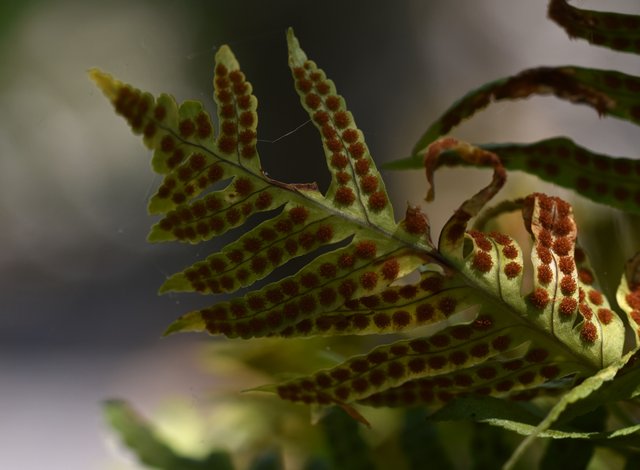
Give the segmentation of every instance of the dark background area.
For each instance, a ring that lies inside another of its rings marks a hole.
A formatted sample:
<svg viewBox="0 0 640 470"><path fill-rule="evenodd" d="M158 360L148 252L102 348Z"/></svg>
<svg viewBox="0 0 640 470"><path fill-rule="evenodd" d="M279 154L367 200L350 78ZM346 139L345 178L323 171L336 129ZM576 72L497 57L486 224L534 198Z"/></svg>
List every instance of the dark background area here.
<svg viewBox="0 0 640 470"><path fill-rule="evenodd" d="M216 382L198 368L198 346L212 340L200 334L158 339L166 326L186 310L212 302L199 296L155 295L163 278L225 243L222 239L195 247L146 244L145 235L153 219L146 215L146 201L158 182L149 168L150 155L87 78L86 70L95 65L124 81L154 93L171 92L179 100L198 99L213 113L211 83L214 51L222 44L230 44L259 98L259 148L262 164L272 177L289 182L328 182L320 141L295 95L286 59L285 29L293 25L304 49L336 83L364 133L374 158L380 163L408 155L419 135L450 103L471 88L527 67L571 63L640 73L635 57L588 46L584 41L569 41L563 31L545 19L545 0L374 1L136 1L4 1L0 4L0 300L0 468L71 469L137 468L112 456L100 414L100 401L114 396L128 398L149 413L163 400L178 393L202 397ZM530 141L562 133L595 150L617 155L636 156L637 136L631 126L611 119L599 120L593 111L538 97L526 103L500 103L455 131L456 136L476 142ZM437 205L427 208L436 232L454 208L490 177L483 171L444 170L437 178ZM384 175L398 216L408 202L421 203L425 190L424 176L419 171ZM515 174L504 192L508 196L546 188L536 180ZM581 7L640 13L636 2L582 2ZM638 244L621 219L609 217L623 250ZM577 212L595 217L599 208L577 199Z"/></svg>

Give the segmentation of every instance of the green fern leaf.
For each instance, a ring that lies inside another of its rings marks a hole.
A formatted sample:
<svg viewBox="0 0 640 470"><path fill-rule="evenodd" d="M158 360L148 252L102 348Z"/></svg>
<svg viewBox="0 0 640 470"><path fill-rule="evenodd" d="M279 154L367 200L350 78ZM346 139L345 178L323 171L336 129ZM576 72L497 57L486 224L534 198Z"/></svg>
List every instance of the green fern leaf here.
<svg viewBox="0 0 640 470"><path fill-rule="evenodd" d="M388 405L441 404L464 394L503 396L536 392L541 385L567 386L617 362L625 350L625 327L621 316L635 319L635 283L621 288L630 309L619 315L595 286L595 276L583 251L576 245L577 229L569 204L557 198L534 193L517 204L534 243L531 255L525 255L513 239L505 234L469 230L468 224L503 186L507 173L497 154L450 138L437 140L425 150L424 164L433 199L433 175L443 161L493 168L492 182L462 204L441 231L437 246L431 241L428 219L419 209L409 206L402 221L396 222L381 178L363 138L335 85L302 51L294 34L288 31L289 61L299 98L321 135L332 183L323 195L314 184L294 185L273 180L264 173L257 152L257 100L229 47L222 47L216 55L214 87L220 133L214 138L213 124L201 104L189 101L179 106L170 95L155 98L94 69L90 75L153 153L153 168L165 177L148 208L163 217L151 230L149 240L197 243L222 235L232 228L242 227L259 212L265 220L217 252L168 278L160 290L229 295L247 287L247 293L183 315L170 326L167 332L204 331L233 338L400 333L415 329L417 336L396 341L334 367L272 387L282 398L297 402L340 405L353 416L363 420L351 404ZM304 254L310 261L293 276L274 280L263 287L252 287L284 264ZM524 293L524 256L530 257L533 265L533 287ZM404 276L416 272L420 280L413 282Z"/></svg>

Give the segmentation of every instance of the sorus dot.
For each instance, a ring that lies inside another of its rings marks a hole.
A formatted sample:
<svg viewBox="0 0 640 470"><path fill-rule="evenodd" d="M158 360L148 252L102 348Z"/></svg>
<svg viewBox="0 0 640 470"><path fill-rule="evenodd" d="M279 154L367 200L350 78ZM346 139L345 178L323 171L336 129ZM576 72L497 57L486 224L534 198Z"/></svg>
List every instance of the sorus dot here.
<svg viewBox="0 0 640 470"><path fill-rule="evenodd" d="M323 263L319 268L319 272L322 277L327 278L334 278L337 273L337 269L335 265L330 263Z"/></svg>
<svg viewBox="0 0 640 470"><path fill-rule="evenodd" d="M613 313L610 309L604 308L600 308L597 312L598 318L602 324L606 325L610 323L613 319L614 314Z"/></svg>
<svg viewBox="0 0 640 470"><path fill-rule="evenodd" d="M381 271L384 279L389 281L393 280L398 276L400 268L398 261L394 258L389 260L384 263Z"/></svg>
<svg viewBox="0 0 640 470"><path fill-rule="evenodd" d="M386 205L388 201L387 202L387 197L385 193L381 191L377 191L372 194L371 195L368 200L368 204L371 209L375 211L379 211L383 209Z"/></svg>
<svg viewBox="0 0 640 470"><path fill-rule="evenodd" d="M356 284L351 280L344 280L340 285L338 289L338 290L340 294L343 298L348 299L352 297L355 292L357 288Z"/></svg>
<svg viewBox="0 0 640 470"><path fill-rule="evenodd" d="M554 365L547 365L549 366L545 366L540 369L540 374L545 378L550 380L558 376L560 372L560 370L558 366Z"/></svg>
<svg viewBox="0 0 640 470"><path fill-rule="evenodd" d="M323 125L321 129L321 132L324 138L328 140L331 139L335 139L337 135L337 132L333 126L328 123L324 125Z"/></svg>
<svg viewBox="0 0 640 470"><path fill-rule="evenodd" d="M318 95L314 93L310 93L305 96L305 102L308 107L312 109L314 109L318 108L321 102L321 99Z"/></svg>
<svg viewBox="0 0 640 470"><path fill-rule="evenodd" d="M480 272L485 273L489 272L493 266L493 261L490 255L483 251L478 251L474 256L471 264L474 269Z"/></svg>
<svg viewBox="0 0 640 470"><path fill-rule="evenodd" d="M602 305L603 301L603 295L598 291L594 290L590 290L588 293L588 297L591 302L595 305L600 306L598 305Z"/></svg>
<svg viewBox="0 0 640 470"><path fill-rule="evenodd" d="M505 351L509 348L511 341L510 337L505 335L503 335L496 337L491 343L493 348L498 351Z"/></svg>
<svg viewBox="0 0 640 470"><path fill-rule="evenodd" d="M457 305L457 300L452 297L443 297L438 303L438 307L444 315L448 316L454 313L456 309Z"/></svg>
<svg viewBox="0 0 640 470"><path fill-rule="evenodd" d="M316 232L315 237L318 242L322 243L326 243L330 242L333 237L333 230L332 226L323 224L319 226Z"/></svg>
<svg viewBox="0 0 640 470"><path fill-rule="evenodd" d="M326 82L321 82L316 85L316 89L321 95L325 95L331 91L331 89L330 85Z"/></svg>
<svg viewBox="0 0 640 470"><path fill-rule="evenodd" d="M336 173L336 179L339 185L346 185L351 179L351 177L349 173L342 171L340 171Z"/></svg>
<svg viewBox="0 0 640 470"><path fill-rule="evenodd" d="M179 124L179 130L180 134L183 138L187 138L194 134L195 132L195 125L191 119L183 119Z"/></svg>
<svg viewBox="0 0 640 470"><path fill-rule="evenodd" d="M299 224L304 223L307 219L309 215L309 210L304 207L300 206L296 206L289 210L289 217L294 224Z"/></svg>
<svg viewBox="0 0 640 470"><path fill-rule="evenodd" d="M308 289L310 289L318 285L319 281L317 275L311 272L307 273L304 273L300 278L301 284Z"/></svg>
<svg viewBox="0 0 640 470"><path fill-rule="evenodd" d="M331 165L336 168L340 169L344 169L348 164L348 160L346 156L344 154L340 153L334 153L331 157Z"/></svg>
<svg viewBox="0 0 640 470"><path fill-rule="evenodd" d="M592 273L589 269L585 268L581 268L578 272L578 276L581 282L588 285L592 284L594 281L594 277Z"/></svg>
<svg viewBox="0 0 640 470"><path fill-rule="evenodd" d="M348 206L352 204L355 200L355 195L352 189L348 187L343 186L336 189L335 199L337 203L341 205Z"/></svg>
<svg viewBox="0 0 640 470"><path fill-rule="evenodd" d="M541 288L536 288L528 297L528 301L534 308L542 310L548 305L549 301L549 295L546 290Z"/></svg>
<svg viewBox="0 0 640 470"><path fill-rule="evenodd" d="M357 130L350 128L351 129L347 129L342 132L342 137L344 141L351 144L355 142L359 139L359 135L357 131Z"/></svg>
<svg viewBox="0 0 640 470"><path fill-rule="evenodd" d="M361 297L359 300L365 307L370 309L374 309L379 306L380 301L379 297L374 295L368 295L370 296Z"/></svg>
<svg viewBox="0 0 640 470"><path fill-rule="evenodd" d="M578 306L577 300L571 297L564 297L561 301L559 307L559 311L562 316L569 317L573 315L576 310Z"/></svg>
<svg viewBox="0 0 640 470"><path fill-rule="evenodd" d="M376 326L377 327L381 329L387 328L390 324L391 322L389 317L390 316L385 313L378 313L374 315L373 320Z"/></svg>
<svg viewBox="0 0 640 470"><path fill-rule="evenodd" d="M366 159L360 159L356 161L355 166L355 170L357 174L361 176L366 175L369 171L370 165L370 161Z"/></svg>
<svg viewBox="0 0 640 470"><path fill-rule="evenodd" d="M375 257L377 249L375 242L367 240L356 243L355 252L355 256L365 259L370 259Z"/></svg>
<svg viewBox="0 0 640 470"><path fill-rule="evenodd" d="M584 318L588 320L591 320L593 316L593 312L589 306L585 303L580 303L578 307L579 311Z"/></svg>
<svg viewBox="0 0 640 470"><path fill-rule="evenodd" d="M253 189L253 183L249 179L244 177L239 177L234 182L234 186L235 190L239 195L243 196L247 196Z"/></svg>
<svg viewBox="0 0 640 470"><path fill-rule="evenodd" d="M543 246L537 246L536 248L536 252L538 256L542 263L546 264L550 264L552 262L553 258L551 251L547 248Z"/></svg>
<svg viewBox="0 0 640 470"><path fill-rule="evenodd" d="M298 244L295 240L291 239L287 239L285 242L285 248L289 254L289 255L293 256L298 250Z"/></svg>
<svg viewBox="0 0 640 470"><path fill-rule="evenodd" d="M339 111L334 114L334 121L337 127L340 128L344 128L350 124L351 120L347 112L343 111Z"/></svg>
<svg viewBox="0 0 640 470"><path fill-rule="evenodd" d="M395 304L399 299L400 298L396 289L391 288L386 290L382 292L381 296L383 301L388 304Z"/></svg>
<svg viewBox="0 0 640 470"><path fill-rule="evenodd" d="M234 225L238 223L241 217L241 214L239 210L235 208L231 208L227 213L226 216L227 221L231 224Z"/></svg>
<svg viewBox="0 0 640 470"><path fill-rule="evenodd" d="M330 118L329 114L327 112L323 111L318 111L314 113L313 118L316 123L322 126L323 125L329 122Z"/></svg>
<svg viewBox="0 0 640 470"><path fill-rule="evenodd" d="M594 343L598 338L598 331L595 325L589 321L585 321L582 326L580 330L580 338L586 343Z"/></svg>
<svg viewBox="0 0 640 470"><path fill-rule="evenodd" d="M573 243L566 237L562 237L557 239L553 242L553 250L557 255L561 256L565 256L569 254L573 247Z"/></svg>
<svg viewBox="0 0 640 470"><path fill-rule="evenodd" d="M256 139L256 133L252 130L244 130L239 134L238 138L239 142L245 145L250 144Z"/></svg>
<svg viewBox="0 0 640 470"><path fill-rule="evenodd" d="M369 290L374 289L377 284L378 280L378 273L371 271L369 271L362 274L360 278L360 283L364 289Z"/></svg>
<svg viewBox="0 0 640 470"><path fill-rule="evenodd" d="M360 181L361 187L364 193L368 194L374 192L378 187L379 182L377 177L372 175L365 175Z"/></svg>
<svg viewBox="0 0 640 470"><path fill-rule="evenodd" d="M359 159L365 155L366 149L363 143L361 142L357 142L350 144L348 148L349 152L354 159Z"/></svg>
<svg viewBox="0 0 640 470"><path fill-rule="evenodd" d="M259 210L263 210L268 208L271 204L273 199L272 195L267 191L262 191L258 196L255 201L255 205Z"/></svg>
<svg viewBox="0 0 640 470"><path fill-rule="evenodd" d="M332 111L337 111L341 106L341 102L339 97L334 95L330 96L329 96L325 99L325 103L328 109Z"/></svg>
<svg viewBox="0 0 640 470"><path fill-rule="evenodd" d="M283 257L283 250L278 247L270 247L267 252L267 258L268 258L272 265L277 266L279 265Z"/></svg>
<svg viewBox="0 0 640 470"><path fill-rule="evenodd" d="M539 283L546 285L550 283L553 279L553 273L549 265L543 264L538 267L537 272L537 279Z"/></svg>
<svg viewBox="0 0 640 470"><path fill-rule="evenodd" d="M402 310L398 310L392 314L392 321L395 326L399 328L403 328L408 326L411 322L411 318L410 314L406 311Z"/></svg>
<svg viewBox="0 0 640 470"><path fill-rule="evenodd" d="M430 304L420 304L416 309L416 320L421 323L428 321L432 319L435 313L434 307Z"/></svg>

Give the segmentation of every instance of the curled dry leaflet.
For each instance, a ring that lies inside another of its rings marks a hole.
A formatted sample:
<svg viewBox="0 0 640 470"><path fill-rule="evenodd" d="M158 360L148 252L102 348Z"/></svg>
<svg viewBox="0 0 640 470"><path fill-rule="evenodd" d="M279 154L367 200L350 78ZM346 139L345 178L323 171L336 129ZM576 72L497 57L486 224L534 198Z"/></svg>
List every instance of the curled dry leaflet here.
<svg viewBox="0 0 640 470"><path fill-rule="evenodd" d="M619 283L616 299L609 299L598 289L597 276L578 240L579 230L570 204L555 196L536 193L483 210L506 182L507 170L526 171L599 202L633 213L640 213L640 160L596 154L561 136L535 143L476 146L443 135L464 119L495 101L546 93L595 108L598 113L640 123L640 79L617 72L568 66L536 68L496 81L468 93L441 116L420 139L410 157L387 165L391 168L424 168L429 185L427 199L434 199L434 171L442 165L488 167L494 174L489 184L457 208L434 243L426 214L410 204L398 222L379 172L360 131L333 82L305 55L291 29L287 36L290 66L299 100L319 132L332 182L323 194L315 184L293 184L269 179L257 152L257 100L232 51L224 45L217 51L214 78L217 119L215 124L199 102L187 101L179 105L166 93L155 98L94 69L89 75L153 153L152 166L164 179L150 201L149 213L162 216L149 233L149 241L199 243L246 225L244 233L217 252L166 279L160 292L246 293L179 317L166 332L203 331L232 338L396 334L421 330L328 369L265 388L290 401L318 405L337 404L364 422L354 405L387 406L429 405L436 408L457 398L484 396L524 399L573 389L558 401L558 413L573 402L598 390L613 378L635 373L631 358L637 347L640 322L640 257L631 258ZM638 28L626 27L634 16L578 10L562 1L552 1L550 15L572 35L631 53L639 50ZM519 211L532 240L531 252L524 252L509 234L483 230L486 223L506 211ZM302 255L312 259L293 276L273 278L275 269ZM532 267L531 287L523 287L527 257ZM263 221L256 226L247 224L260 212ZM260 288L250 288L269 275L271 281ZM420 336L428 324L438 333ZM553 418L533 434L552 425ZM597 35L584 29L598 26Z"/></svg>

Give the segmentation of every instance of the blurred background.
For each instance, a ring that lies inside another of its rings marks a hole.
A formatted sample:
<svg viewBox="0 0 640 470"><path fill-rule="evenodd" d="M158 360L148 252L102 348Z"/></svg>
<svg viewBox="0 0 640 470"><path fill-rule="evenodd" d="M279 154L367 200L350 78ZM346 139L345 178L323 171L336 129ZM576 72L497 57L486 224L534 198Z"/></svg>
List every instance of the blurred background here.
<svg viewBox="0 0 640 470"><path fill-rule="evenodd" d="M293 25L305 51L334 79L364 133L374 157L379 163L406 156L422 132L452 101L479 84L534 66L571 64L611 68L640 75L638 57L588 46L585 41L570 41L562 30L546 19L546 0L370 1L149 0L127 1L1 0L0 11L0 300L0 467L10 469L134 469L139 467L114 441L101 416L101 401L115 397L124 398L149 415L174 396L186 398L195 413L220 381L203 365L201 347L216 340L198 334L159 339L166 325L185 311L212 302L199 296L155 295L164 278L224 243L225 239L195 247L150 245L144 241L152 220L146 213L146 200L158 184L149 167L150 155L89 80L85 71L95 66L151 93L170 92L179 100L199 99L214 113L211 82L214 52L224 43L231 45L259 99L259 150L264 168L272 177L289 182L317 181L324 188L328 182L319 138L299 105L287 67L285 29ZM456 136L474 142L529 141L563 134L594 150L613 155L637 156L638 133L631 125L612 119L599 119L593 110L544 97L525 102L497 104L454 131ZM437 202L426 207L436 231L456 207L490 178L489 172L445 169L436 176ZM385 174L397 215L403 212L407 202L420 203L426 190L423 174L417 171ZM625 218L607 211L606 222L625 257L639 246ZM640 5L630 0L599 2L582 0L579 7L640 14ZM512 174L504 194L517 195L547 187L533 178ZM585 224L596 218L601 208L574 197Z"/></svg>

